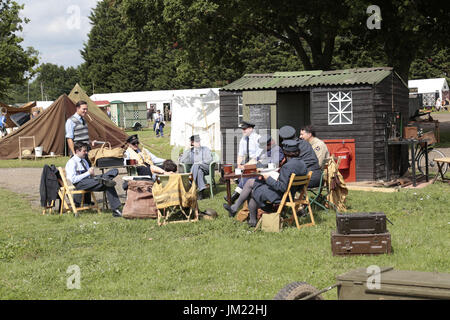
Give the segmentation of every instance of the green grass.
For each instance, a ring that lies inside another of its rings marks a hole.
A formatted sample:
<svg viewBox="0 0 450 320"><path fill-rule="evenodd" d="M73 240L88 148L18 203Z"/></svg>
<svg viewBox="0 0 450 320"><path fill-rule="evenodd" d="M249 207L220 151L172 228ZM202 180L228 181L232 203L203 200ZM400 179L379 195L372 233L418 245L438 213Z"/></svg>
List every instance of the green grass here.
<svg viewBox="0 0 450 320"><path fill-rule="evenodd" d="M219 212L219 219L158 227L155 220L129 220L113 217L109 214L81 213L77 219L72 215L41 215L41 211L34 208L20 195L0 188L0 298L5 299L272 299L281 288L293 281L305 281L320 289L336 283L336 276L353 269L372 265L389 266L402 270L449 272L450 258L448 252L450 248L450 185L439 182L419 190L404 189L397 193L378 193L350 191L346 202L351 212L383 211L395 225L387 224L392 236L393 255L334 257L331 252L330 234L335 228L335 213L314 209L317 226L298 230L292 226L279 233L251 232L247 226L229 218L222 207L225 185L219 185L215 198L199 201L200 209L212 208ZM156 139L152 130L138 131L140 139L158 156L167 158L170 154L169 137ZM66 288L67 270L70 265L79 265L81 272L81 290L70 290ZM323 295L328 299L337 299L337 290L333 289ZM28 159L22 163L34 163Z"/></svg>
<svg viewBox="0 0 450 320"><path fill-rule="evenodd" d="M219 212L219 219L158 227L155 220L131 220L112 218L111 214L83 213L78 219L71 215L42 215L17 195L1 189L0 218L2 225L0 232L0 296L4 299L272 299L281 288L293 281L305 281L319 288L324 288L335 283L335 276L355 268L373 265L393 266L397 269L410 270L448 272L450 240L449 185L437 183L420 190L403 190L397 193L370 193L351 191L347 203L351 212L384 211L394 224L388 226L392 235L393 255L335 257L331 255L330 234L335 228L334 214L315 209L316 226L298 230L294 227L286 228L280 233L251 232L246 225L228 218L221 206L224 186L219 186L219 192L213 200L203 200L199 202L200 209L213 208ZM81 290L66 289L67 267L77 264L81 270ZM336 289L323 295L328 299L336 299Z"/></svg>

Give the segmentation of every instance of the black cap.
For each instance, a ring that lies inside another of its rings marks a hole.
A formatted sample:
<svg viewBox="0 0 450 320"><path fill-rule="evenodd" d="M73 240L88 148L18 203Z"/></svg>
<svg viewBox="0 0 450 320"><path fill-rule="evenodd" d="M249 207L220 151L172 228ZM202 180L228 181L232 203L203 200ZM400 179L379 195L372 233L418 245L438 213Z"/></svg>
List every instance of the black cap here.
<svg viewBox="0 0 450 320"><path fill-rule="evenodd" d="M282 143L282 147L283 151L292 152L298 151L299 149L298 142L299 141L290 139L288 140L284 140Z"/></svg>
<svg viewBox="0 0 450 320"><path fill-rule="evenodd" d="M271 135L262 135L259 139L259 146L264 149L265 147L266 149L267 144L269 144L271 140L272 140Z"/></svg>
<svg viewBox="0 0 450 320"><path fill-rule="evenodd" d="M127 142L131 144L135 142L139 142L138 135L136 134L129 136L126 141Z"/></svg>
<svg viewBox="0 0 450 320"><path fill-rule="evenodd" d="M284 139L293 139L295 138L296 130L292 126L286 125L279 129L279 134L280 138Z"/></svg>
<svg viewBox="0 0 450 320"><path fill-rule="evenodd" d="M198 135L194 135L190 137L191 142L195 141L196 142L200 142L200 136Z"/></svg>
<svg viewBox="0 0 450 320"><path fill-rule="evenodd" d="M242 121L239 127L242 129L245 129L250 127L254 128L255 126L255 124L245 121Z"/></svg>

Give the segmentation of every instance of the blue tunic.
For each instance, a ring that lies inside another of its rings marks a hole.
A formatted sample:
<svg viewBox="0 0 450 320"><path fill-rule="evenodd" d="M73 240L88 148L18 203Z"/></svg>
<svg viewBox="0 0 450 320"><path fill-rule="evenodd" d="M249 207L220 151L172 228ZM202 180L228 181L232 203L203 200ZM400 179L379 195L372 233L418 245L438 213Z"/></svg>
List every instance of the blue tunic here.
<svg viewBox="0 0 450 320"><path fill-rule="evenodd" d="M306 175L308 171L304 162L304 161L299 158L291 158L282 166L280 170L280 174L277 181L270 177L266 180L256 180L253 187L252 193L252 197L257 203L260 208L264 207L268 204L265 202L275 203L279 203L281 200L284 193L287 189L289 182L290 177L293 172L297 175ZM297 188L292 188L291 191L293 197Z"/></svg>

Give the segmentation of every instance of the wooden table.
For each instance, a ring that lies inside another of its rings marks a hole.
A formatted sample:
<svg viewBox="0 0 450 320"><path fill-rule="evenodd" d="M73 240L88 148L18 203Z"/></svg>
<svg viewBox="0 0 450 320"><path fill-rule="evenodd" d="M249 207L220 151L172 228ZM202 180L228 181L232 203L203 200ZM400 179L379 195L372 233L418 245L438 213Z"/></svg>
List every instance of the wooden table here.
<svg viewBox="0 0 450 320"><path fill-rule="evenodd" d="M259 172L253 172L255 173L251 173L243 174L245 173L239 174L232 173L230 174L224 174L223 179L224 179L226 183L227 193L227 201L230 206L232 205L231 200L231 180L233 179L244 178L257 177L261 175Z"/></svg>
<svg viewBox="0 0 450 320"><path fill-rule="evenodd" d="M438 178L440 174L442 181L450 180L450 179L444 177L444 174L442 173L442 169L445 163L446 164L450 166L450 157L445 157L447 158L440 158L434 159L438 166L438 172L434 178L432 182L433 184Z"/></svg>

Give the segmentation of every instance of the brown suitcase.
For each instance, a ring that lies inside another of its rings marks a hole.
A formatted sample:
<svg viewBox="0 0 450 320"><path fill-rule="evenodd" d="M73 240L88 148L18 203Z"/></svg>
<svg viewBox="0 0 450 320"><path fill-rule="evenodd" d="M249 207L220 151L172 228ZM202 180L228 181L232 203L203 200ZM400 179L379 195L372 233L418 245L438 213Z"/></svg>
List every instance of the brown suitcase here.
<svg viewBox="0 0 450 320"><path fill-rule="evenodd" d="M334 230L331 234L331 243L332 251L333 255L341 255L364 254L391 254L391 236L389 232L378 234L352 234L346 235L337 233Z"/></svg>
<svg viewBox="0 0 450 320"><path fill-rule="evenodd" d="M381 212L368 212L366 213L336 213L336 219L337 233L342 234L379 234L387 232L386 225L386 217L385 213Z"/></svg>

